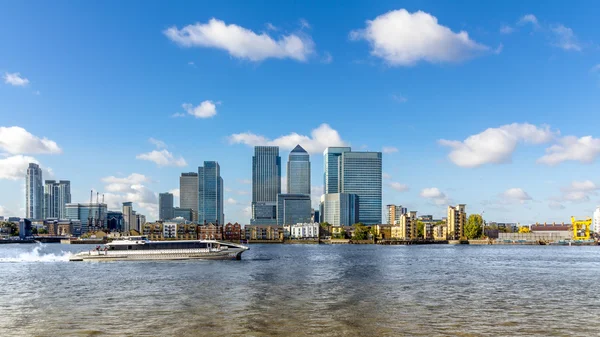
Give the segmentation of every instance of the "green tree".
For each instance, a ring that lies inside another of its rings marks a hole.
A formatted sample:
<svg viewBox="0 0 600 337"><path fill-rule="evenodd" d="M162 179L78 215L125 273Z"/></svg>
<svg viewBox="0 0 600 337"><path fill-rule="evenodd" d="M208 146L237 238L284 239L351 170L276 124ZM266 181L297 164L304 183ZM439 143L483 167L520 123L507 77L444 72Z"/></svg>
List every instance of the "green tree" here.
<svg viewBox="0 0 600 337"><path fill-rule="evenodd" d="M48 233L47 229L43 228L38 230L38 234L48 234Z"/></svg>
<svg viewBox="0 0 600 337"><path fill-rule="evenodd" d="M425 225L421 220L418 220L417 223L417 237L421 237L422 238L424 237L424 233Z"/></svg>
<svg viewBox="0 0 600 337"><path fill-rule="evenodd" d="M365 226L361 223L358 223L353 225L355 227L354 232L352 239L357 240L367 240L369 237L370 232L369 228Z"/></svg>
<svg viewBox="0 0 600 337"><path fill-rule="evenodd" d="M467 223L464 230L464 234L467 239L473 239L480 238L483 233L483 220L480 214L471 214L468 218Z"/></svg>

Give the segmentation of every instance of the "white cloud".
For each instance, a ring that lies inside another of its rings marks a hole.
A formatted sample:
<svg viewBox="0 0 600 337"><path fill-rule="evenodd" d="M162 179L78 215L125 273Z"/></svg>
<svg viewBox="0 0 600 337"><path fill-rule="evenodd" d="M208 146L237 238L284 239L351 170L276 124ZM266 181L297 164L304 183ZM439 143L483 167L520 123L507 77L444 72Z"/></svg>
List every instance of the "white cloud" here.
<svg viewBox="0 0 600 337"><path fill-rule="evenodd" d="M526 201L532 200L531 196L525 191L521 188L511 188L502 193L502 196L505 201L514 201L518 202L523 203Z"/></svg>
<svg viewBox="0 0 600 337"><path fill-rule="evenodd" d="M239 182L243 184L252 184L252 180L250 179L238 179Z"/></svg>
<svg viewBox="0 0 600 337"><path fill-rule="evenodd" d="M29 84L29 80L27 78L23 77L22 77L20 73L16 72L17 73L5 73L3 77L5 83L14 86L25 86Z"/></svg>
<svg viewBox="0 0 600 337"><path fill-rule="evenodd" d="M14 216L14 214L13 212L9 210L5 207L1 205L0 206L0 215L5 217Z"/></svg>
<svg viewBox="0 0 600 337"><path fill-rule="evenodd" d="M382 172L382 178L387 180L392 178L393 177L389 174L384 172L383 174Z"/></svg>
<svg viewBox="0 0 600 337"><path fill-rule="evenodd" d="M34 157L20 155L16 155L4 158L0 157L0 179L15 180L19 180L24 179L29 163L33 163L40 164Z"/></svg>
<svg viewBox="0 0 600 337"><path fill-rule="evenodd" d="M494 164L510 162L513 154L519 142L538 144L549 142L553 139L556 133L550 130L549 126L537 126L525 123L523 124L516 123L494 128L490 128L478 134L470 136L463 141L440 140L439 144L453 148L449 155L449 159L455 164L462 167L475 167L487 164Z"/></svg>
<svg viewBox="0 0 600 337"><path fill-rule="evenodd" d="M311 29L311 26L308 21L304 19L300 19L299 21L300 23L301 29Z"/></svg>
<svg viewBox="0 0 600 337"><path fill-rule="evenodd" d="M535 27L539 27L539 24L537 19L535 15L531 14L527 14L527 15L522 16L517 23L519 25L531 24Z"/></svg>
<svg viewBox="0 0 600 337"><path fill-rule="evenodd" d="M409 189L408 185L399 183L400 182L389 182L389 186L393 189L399 192L404 192L409 190Z"/></svg>
<svg viewBox="0 0 600 337"><path fill-rule="evenodd" d="M513 27L512 27L508 25L502 25L500 29L500 33L505 34L510 34L516 31L515 30Z"/></svg>
<svg viewBox="0 0 600 337"><path fill-rule="evenodd" d="M147 177L144 175L136 173L132 173L132 174L126 177L120 178L114 176L110 176L103 178L102 179L103 182L110 184L123 184L127 185L140 184L146 182L151 182L151 179Z"/></svg>
<svg viewBox="0 0 600 337"><path fill-rule="evenodd" d="M421 11L410 13L406 9L401 9L388 12L366 22L366 29L355 30L350 33L350 39L355 40L364 39L370 43L372 48L371 54L383 59L392 66L411 66L420 61L425 61L433 63L457 62L471 58L482 52L488 51L489 48L470 39L466 30L455 33L447 27L440 25L436 17Z"/></svg>
<svg viewBox="0 0 600 337"><path fill-rule="evenodd" d="M173 113L175 114L171 115L171 117L175 118L184 117L187 115L184 113Z"/></svg>
<svg viewBox="0 0 600 337"><path fill-rule="evenodd" d="M398 152L398 149L395 147L389 146L385 146L382 148L382 152L387 154L392 153Z"/></svg>
<svg viewBox="0 0 600 337"><path fill-rule="evenodd" d="M0 150L5 151L11 154L58 154L62 153L62 149L53 141L46 138L41 139L33 135L21 127L14 126L12 127L0 127Z"/></svg>
<svg viewBox="0 0 600 337"><path fill-rule="evenodd" d="M179 198L180 196L180 189L178 188L174 188L176 189L169 190L169 193L173 194L174 197Z"/></svg>
<svg viewBox="0 0 600 337"><path fill-rule="evenodd" d="M156 146L156 147L160 149L161 148L167 148L167 147L166 143L162 141L151 137L148 141L152 144Z"/></svg>
<svg viewBox="0 0 600 337"><path fill-rule="evenodd" d="M437 205L444 205L449 204L449 199L446 194L442 192L437 188L433 187L434 188L426 188L421 191L420 194L421 197L425 198L430 200Z"/></svg>
<svg viewBox="0 0 600 337"><path fill-rule="evenodd" d="M557 201L550 201L548 205L549 208L556 210L562 210L566 208L563 204Z"/></svg>
<svg viewBox="0 0 600 337"><path fill-rule="evenodd" d="M227 204L232 205L236 205L238 203L237 200L236 200L232 198L228 198L226 201Z"/></svg>
<svg viewBox="0 0 600 337"><path fill-rule="evenodd" d="M393 100L399 103L405 103L409 100L407 98L401 95L392 94L391 96L392 100Z"/></svg>
<svg viewBox="0 0 600 337"><path fill-rule="evenodd" d="M277 31L279 29L271 23L270 24L269 22L265 24L266 28L269 30L273 31Z"/></svg>
<svg viewBox="0 0 600 337"><path fill-rule="evenodd" d="M229 137L230 144L245 144L249 146L267 145L272 146L278 146L289 151L299 144L308 152L312 154L321 153L328 147L339 146L347 146L346 142L342 140L338 132L327 124L321 124L319 127L311 131L311 136L301 135L296 133L292 133L275 139L269 139L261 135L257 135L250 132L234 134Z"/></svg>
<svg viewBox="0 0 600 337"><path fill-rule="evenodd" d="M590 180L586 180L584 181L574 181L569 185L561 188L561 196L557 197L551 198L552 201L559 202L585 202L590 201L590 195L597 195L598 191L600 187Z"/></svg>
<svg viewBox="0 0 600 337"><path fill-rule="evenodd" d="M493 53L497 55L501 53L502 52L504 47L502 43L501 44L500 43L496 49L494 49Z"/></svg>
<svg viewBox="0 0 600 337"><path fill-rule="evenodd" d="M581 51L582 47L579 42L572 29L565 26L561 24L551 27L551 31L554 35L554 41L552 45L560 48L567 51Z"/></svg>
<svg viewBox="0 0 600 337"><path fill-rule="evenodd" d="M537 160L538 163L550 165L555 165L567 161L578 161L582 163L593 163L600 154L600 139L594 138L591 136L586 136L579 138L572 136L567 136L559 139L558 144L553 145L546 149L546 154Z"/></svg>
<svg viewBox="0 0 600 337"><path fill-rule="evenodd" d="M214 116L217 114L216 105L213 101L205 100L195 107L191 104L187 103L182 104L182 106L187 113L198 118L209 118Z"/></svg>
<svg viewBox="0 0 600 337"><path fill-rule="evenodd" d="M120 209L122 206L122 202L130 201L135 203L134 208L139 213L147 215L150 219L158 217L158 205L157 207L158 198L157 194L146 187L143 183L151 182L151 179L142 174L134 173L126 177L121 178L113 176L102 178L102 181L106 184L105 189L109 193L104 193L105 202L108 204L109 209ZM136 209L137 206L142 209Z"/></svg>
<svg viewBox="0 0 600 337"><path fill-rule="evenodd" d="M282 35L277 41L266 33L257 34L251 30L234 24L227 25L224 21L213 18L207 23L198 23L186 26L181 29L174 27L169 28L163 32L167 37L179 45L185 47L200 47L215 48L225 50L233 57L253 61L260 61L270 58L284 59L288 58L300 61L305 61L309 55L313 53L314 43L310 37L303 34L296 34Z"/></svg>
<svg viewBox="0 0 600 337"><path fill-rule="evenodd" d="M332 53L326 52L325 51L321 60L322 63L329 64L333 61L333 58L331 54Z"/></svg>
<svg viewBox="0 0 600 337"><path fill-rule="evenodd" d="M172 153L165 149L161 150L154 150L150 152L137 155L135 159L145 160L153 162L159 166L170 166L183 167L188 165L184 158L180 156L177 159Z"/></svg>

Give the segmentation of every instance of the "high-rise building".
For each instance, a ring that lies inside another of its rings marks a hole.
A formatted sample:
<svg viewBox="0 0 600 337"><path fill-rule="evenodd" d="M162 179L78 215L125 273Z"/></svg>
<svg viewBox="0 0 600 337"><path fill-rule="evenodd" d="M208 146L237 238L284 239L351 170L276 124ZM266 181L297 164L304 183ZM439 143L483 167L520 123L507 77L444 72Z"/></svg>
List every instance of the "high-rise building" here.
<svg viewBox="0 0 600 337"><path fill-rule="evenodd" d="M52 180L46 180L45 183L44 199L43 218L45 219L49 218L66 219L66 204L71 202L70 181L62 180L58 181Z"/></svg>
<svg viewBox="0 0 600 337"><path fill-rule="evenodd" d="M464 227L466 223L466 204L460 204L457 206L448 206L447 221L447 239L452 240L457 240L461 239L464 235Z"/></svg>
<svg viewBox="0 0 600 337"><path fill-rule="evenodd" d="M279 155L279 147L275 146L256 146L253 158L252 175L252 213L251 224L270 225L277 225L277 197L281 192L281 159Z"/></svg>
<svg viewBox="0 0 600 337"><path fill-rule="evenodd" d="M81 232L84 233L93 230L105 229L107 225L107 205L103 203L69 203L65 205L66 213L66 219L73 220L81 220Z"/></svg>
<svg viewBox="0 0 600 337"><path fill-rule="evenodd" d="M37 163L29 163L26 176L26 212L25 217L30 219L41 220L43 217L44 193L42 181L42 171Z"/></svg>
<svg viewBox="0 0 600 337"><path fill-rule="evenodd" d="M331 194L325 194L323 198L323 213L322 215L323 221L335 226L350 226L358 222L359 216L360 199L357 195L344 193L333 193Z"/></svg>
<svg viewBox="0 0 600 337"><path fill-rule="evenodd" d="M593 215L593 224L591 229L589 230L592 231L592 229L595 233L600 234L600 206L598 207L597 207Z"/></svg>
<svg viewBox="0 0 600 337"><path fill-rule="evenodd" d="M193 213L192 209L188 208L181 208L177 207L175 208L174 209L174 215L173 219L179 218L180 217L185 220L191 222L193 218Z"/></svg>
<svg viewBox="0 0 600 337"><path fill-rule="evenodd" d="M358 221L366 225L380 224L382 212L382 152L342 152L340 159L340 185L341 193L356 194L359 199L359 217Z"/></svg>
<svg viewBox="0 0 600 337"><path fill-rule="evenodd" d="M123 232L129 233L130 230L135 229L135 218L133 208L133 203L131 202L123 202L122 212L123 216L123 224L122 228Z"/></svg>
<svg viewBox="0 0 600 337"><path fill-rule="evenodd" d="M407 208L402 207L402 205L397 205L391 204L386 206L387 210L386 217L386 223L390 225L398 224L402 215L407 213Z"/></svg>
<svg viewBox="0 0 600 337"><path fill-rule="evenodd" d="M291 225L299 223L306 223L311 221L311 200L309 194L279 194L277 204L277 225Z"/></svg>
<svg viewBox="0 0 600 337"><path fill-rule="evenodd" d="M198 211L198 196L199 186L198 173L194 172L187 173L182 173L180 179L180 208L191 208L193 211L193 221L197 221Z"/></svg>
<svg viewBox="0 0 600 337"><path fill-rule="evenodd" d="M340 162L342 153L351 151L351 147L330 147L324 150L324 194L340 193L340 174L341 164Z"/></svg>
<svg viewBox="0 0 600 337"><path fill-rule="evenodd" d="M223 180L220 174L220 165L215 161L205 161L204 166L198 168L198 204L197 208L198 212L198 223L210 223L223 225L224 221Z"/></svg>
<svg viewBox="0 0 600 337"><path fill-rule="evenodd" d="M311 194L311 186L310 179L311 175L310 156L299 144L290 152L287 167L287 194Z"/></svg>
<svg viewBox="0 0 600 337"><path fill-rule="evenodd" d="M107 228L112 231L121 231L123 228L123 213L119 211L108 211L107 214Z"/></svg>
<svg viewBox="0 0 600 337"><path fill-rule="evenodd" d="M170 220L174 218L174 213L173 194L168 192L159 194L159 220Z"/></svg>

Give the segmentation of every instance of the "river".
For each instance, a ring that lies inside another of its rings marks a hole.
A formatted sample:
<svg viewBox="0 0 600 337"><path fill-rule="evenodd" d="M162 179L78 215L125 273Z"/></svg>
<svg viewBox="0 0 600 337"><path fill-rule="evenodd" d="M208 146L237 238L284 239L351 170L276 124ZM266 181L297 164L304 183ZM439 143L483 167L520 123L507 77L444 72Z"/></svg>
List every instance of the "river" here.
<svg viewBox="0 0 600 337"><path fill-rule="evenodd" d="M427 245L417 246L341 245L252 245L240 261L112 262L103 263L67 262L69 253L89 249L81 245L41 244L0 245L0 336L210 336L214 335L291 336L313 335L334 336L600 336L600 247Z"/></svg>

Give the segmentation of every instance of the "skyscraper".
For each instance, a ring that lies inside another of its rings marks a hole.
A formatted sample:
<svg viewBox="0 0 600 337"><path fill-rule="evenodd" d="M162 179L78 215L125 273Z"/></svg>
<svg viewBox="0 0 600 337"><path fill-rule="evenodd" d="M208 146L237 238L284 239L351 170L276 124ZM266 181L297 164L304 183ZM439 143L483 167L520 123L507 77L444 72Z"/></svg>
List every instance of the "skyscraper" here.
<svg viewBox="0 0 600 337"><path fill-rule="evenodd" d="M39 220L43 218L44 193L42 181L42 171L37 163L29 163L26 176L26 212L25 217L30 219Z"/></svg>
<svg viewBox="0 0 600 337"><path fill-rule="evenodd" d="M159 196L159 220L170 220L174 218L174 214L173 195L174 194L166 192L164 193L160 193Z"/></svg>
<svg viewBox="0 0 600 337"><path fill-rule="evenodd" d="M277 204L277 225L293 225L299 223L307 223L311 221L311 199L309 194L279 194Z"/></svg>
<svg viewBox="0 0 600 337"><path fill-rule="evenodd" d="M340 185L341 193L356 194L359 199L359 217L358 221L366 225L380 224L382 212L382 152L342 152L340 159Z"/></svg>
<svg viewBox="0 0 600 337"><path fill-rule="evenodd" d="M198 173L194 172L187 173L182 173L180 179L180 208L189 208L193 210L193 221L197 221L198 217L198 198L199 192L198 181Z"/></svg>
<svg viewBox="0 0 600 337"><path fill-rule="evenodd" d="M391 225L398 224L401 219L402 215L407 213L407 208L402 207L402 205L397 205L391 204L386 206L387 208L386 219L386 223Z"/></svg>
<svg viewBox="0 0 600 337"><path fill-rule="evenodd" d="M45 183L44 200L43 217L44 219L51 218L66 219L66 204L71 202L70 181L62 180L58 181L52 180L46 180Z"/></svg>
<svg viewBox="0 0 600 337"><path fill-rule="evenodd" d="M351 151L351 147L328 147L324 152L324 194L336 193L340 193L340 172L341 166L340 162L342 153Z"/></svg>
<svg viewBox="0 0 600 337"><path fill-rule="evenodd" d="M135 222L136 220L134 215L133 206L132 202L123 202L122 215L123 213L123 221L122 228L123 232L129 233L130 230L135 229Z"/></svg>
<svg viewBox="0 0 600 337"><path fill-rule="evenodd" d="M308 153L298 144L290 153L287 165L287 194L311 194L311 189L310 178L311 174L310 157Z"/></svg>
<svg viewBox="0 0 600 337"><path fill-rule="evenodd" d="M252 213L251 224L259 224L268 225L277 223L277 195L281 193L281 159L279 155L279 147L275 146L256 146L252 164Z"/></svg>
<svg viewBox="0 0 600 337"><path fill-rule="evenodd" d="M323 195L323 221L335 226L350 226L358 222L360 200L355 194L338 193L332 193Z"/></svg>
<svg viewBox="0 0 600 337"><path fill-rule="evenodd" d="M223 180L220 174L220 165L215 161L205 161L204 166L198 168L198 223L216 223L220 225L224 225L223 196Z"/></svg>

